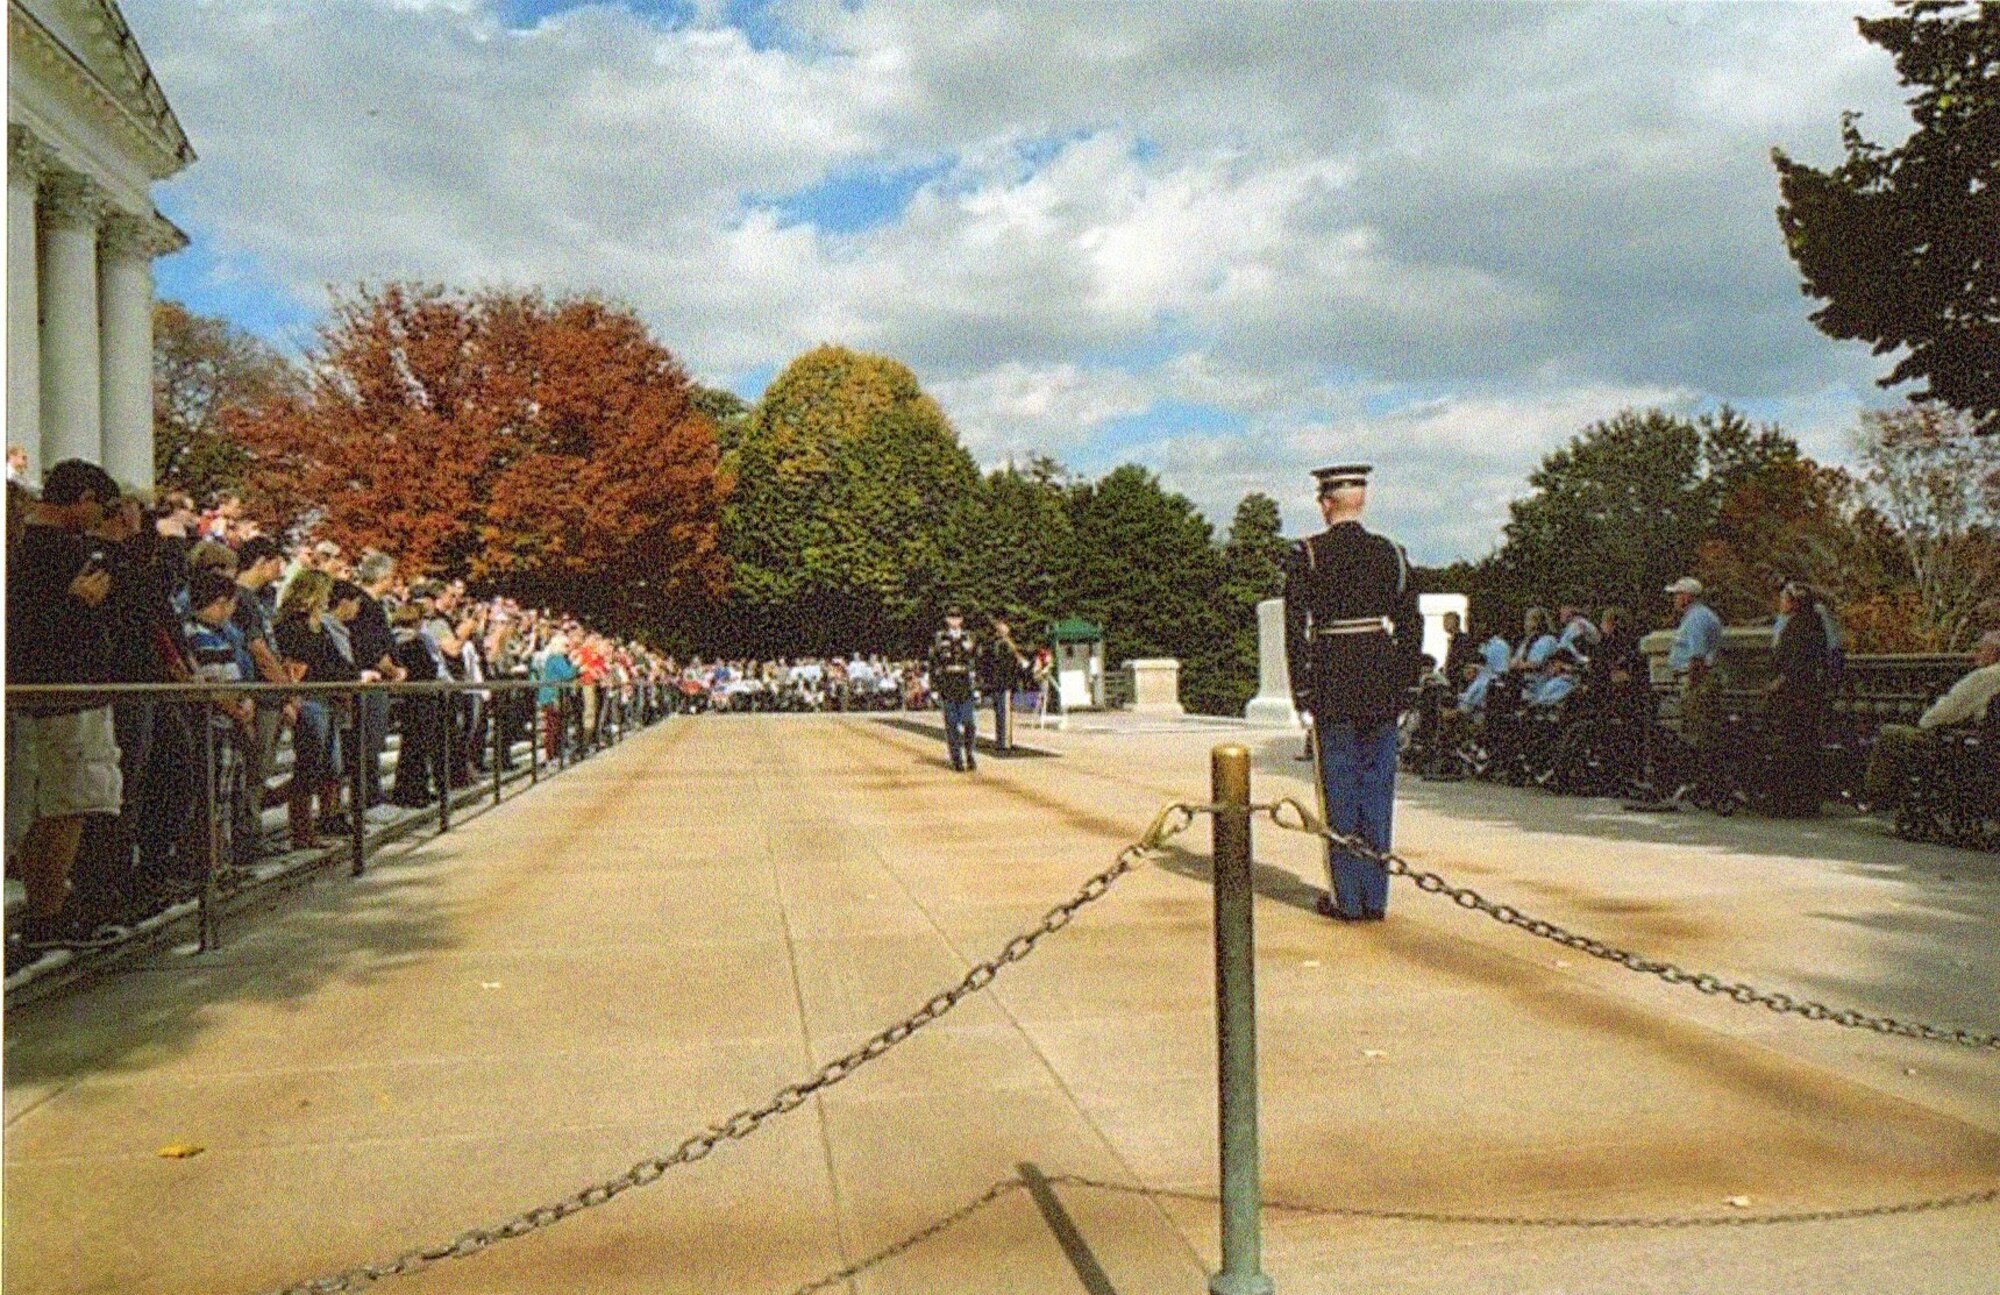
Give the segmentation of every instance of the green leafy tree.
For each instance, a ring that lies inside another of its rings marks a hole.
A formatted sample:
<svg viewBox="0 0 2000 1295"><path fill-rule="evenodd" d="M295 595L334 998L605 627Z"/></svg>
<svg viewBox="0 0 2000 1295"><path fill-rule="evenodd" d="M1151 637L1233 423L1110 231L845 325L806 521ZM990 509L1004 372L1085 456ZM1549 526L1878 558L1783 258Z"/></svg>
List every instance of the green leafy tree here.
<svg viewBox="0 0 2000 1295"><path fill-rule="evenodd" d="M1284 557L1290 545L1280 534L1281 518L1278 504L1268 496L1254 492L1240 500L1220 556L1220 610L1226 620L1227 652L1221 662L1212 697L1202 698L1213 712L1240 715L1257 688L1258 650L1257 603L1282 594Z"/></svg>
<svg viewBox="0 0 2000 1295"><path fill-rule="evenodd" d="M1009 616L1020 642L1032 640L1063 613L1069 576L1075 565L1075 536L1061 473L1031 475L1011 466L989 474L981 483L964 534L953 538L958 561L950 582L953 597L984 614L1003 612Z"/></svg>
<svg viewBox="0 0 2000 1295"><path fill-rule="evenodd" d="M1938 401L1969 414L1980 433L2000 431L2000 233L2000 4L1970 0L1901 0L1896 16L1857 20L1862 37L1892 54L1902 84L1917 91L1908 103L1917 128L1895 149L1865 139L1852 112L1842 118L1843 163L1824 172L1772 151L1783 199L1777 214L1790 253L1804 277L1803 292L1827 303L1810 317L1823 333L1838 339L1867 341L1878 355L1901 350L1902 356L1880 385L1923 381L1914 398Z"/></svg>
<svg viewBox="0 0 2000 1295"><path fill-rule="evenodd" d="M1512 504L1501 548L1481 568L1474 609L1482 626L1511 634L1525 605L1571 602L1592 606L1618 602L1646 613L1664 609L1663 586L1693 569L1702 543L1712 532L1721 502L1735 486L1770 463L1797 460L1797 445L1774 426L1758 430L1727 407L1693 421L1657 410L1627 411L1593 425L1546 458L1529 478L1532 494Z"/></svg>
<svg viewBox="0 0 2000 1295"><path fill-rule="evenodd" d="M753 407L742 398L729 390L692 384L690 402L695 410L709 419L714 426L716 443L720 451L727 453L740 444Z"/></svg>
<svg viewBox="0 0 2000 1295"><path fill-rule="evenodd" d="M154 307L153 357L155 473L161 487L183 490L200 501L243 491L251 457L241 439L229 433L231 419L258 417L271 403L302 390L302 376L287 360L258 339L221 319L194 314L177 302L161 300Z"/></svg>
<svg viewBox="0 0 2000 1295"><path fill-rule="evenodd" d="M723 523L723 548L731 560L735 598L730 635L741 646L786 653L912 649L938 617L954 570L952 550L973 525L979 473L943 414L904 365L887 358L828 345L799 356L777 377L755 407L728 462L736 483Z"/></svg>
<svg viewBox="0 0 2000 1295"><path fill-rule="evenodd" d="M1071 605L1062 611L1079 613L1105 626L1108 659L1114 663L1137 657L1168 656L1180 660L1182 700L1191 709L1219 710L1224 703L1231 642L1220 599L1222 562L1209 525L1186 497L1165 491L1153 474L1133 464L1115 469L1095 483L1072 487L1070 508L1075 539L1075 566L1070 583Z"/></svg>
<svg viewBox="0 0 2000 1295"><path fill-rule="evenodd" d="M1858 445L1865 488L1902 554L1915 597L1914 631L1921 647L1934 651L1965 651L2000 610L1995 600L2000 587L2000 439L1977 440L1967 434L1965 416L1932 403L1864 415Z"/></svg>

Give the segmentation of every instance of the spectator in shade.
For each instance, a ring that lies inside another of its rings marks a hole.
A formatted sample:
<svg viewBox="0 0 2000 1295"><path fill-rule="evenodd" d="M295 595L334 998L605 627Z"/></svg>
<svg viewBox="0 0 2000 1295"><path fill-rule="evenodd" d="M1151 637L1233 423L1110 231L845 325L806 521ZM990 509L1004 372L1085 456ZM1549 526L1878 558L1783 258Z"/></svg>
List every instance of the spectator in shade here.
<svg viewBox="0 0 2000 1295"><path fill-rule="evenodd" d="M189 614L183 627L197 681L216 685L244 681L238 636L232 621L240 590L232 575L211 568L192 572L188 590ZM222 880L234 880L235 867L227 862L238 855L233 839L234 827L244 818L239 802L254 792L242 776L245 753L256 740L255 708L248 697L218 699L206 709L212 737L217 808L215 855L224 862Z"/></svg>
<svg viewBox="0 0 2000 1295"><path fill-rule="evenodd" d="M350 626L357 664L361 665L364 681L372 674L379 680L402 683L408 672L395 659L395 645L382 599L394 585L395 563L388 555L372 551L364 555L356 572L360 595L356 615ZM371 691L360 698L360 749L367 800L367 813L378 819L391 815L382 789L381 764L391 712L391 699L387 693Z"/></svg>
<svg viewBox="0 0 2000 1295"><path fill-rule="evenodd" d="M264 595L278 579L283 569L282 549L269 537L258 536L245 540L237 554L239 596L231 619L244 646L240 665L245 679L271 684L291 683L273 632L271 608ZM254 737L244 750L244 774L249 793L238 806L232 839L236 864L247 867L261 854L263 790L273 771L280 724L297 722L298 702L262 695L255 700Z"/></svg>
<svg viewBox="0 0 2000 1295"><path fill-rule="evenodd" d="M66 460L47 471L41 500L27 507L22 534L10 557L6 580L8 681L19 684L93 684L111 681L113 664L106 605L113 586L109 546L88 536L121 501L118 485L101 467L79 460ZM41 698L14 705L10 726L19 736L8 773L9 821L27 823L18 854L18 872L27 896L19 932L24 950L91 937L66 910L87 815L119 813L123 788L111 706L96 696Z"/></svg>
<svg viewBox="0 0 2000 1295"><path fill-rule="evenodd" d="M194 886L204 862L186 848L202 776L188 704L129 694L113 702L114 723L120 747L123 800L118 829L93 848L88 837L76 878L92 903L109 913L136 918L180 896ZM163 548L156 530L148 526L136 500L123 500L91 532L108 547L113 587L105 605L111 639L113 678L120 683L185 683L192 678L176 602L184 572L177 553ZM138 870L133 871L132 847L137 846Z"/></svg>
<svg viewBox="0 0 2000 1295"><path fill-rule="evenodd" d="M407 694L398 699L394 706L401 743L391 799L394 804L412 809L431 802L433 783L441 792L448 783L441 740L441 703L432 695ZM421 630L422 610L416 602L404 602L390 613L394 660L410 681L434 682L443 675L444 666L433 641Z"/></svg>
<svg viewBox="0 0 2000 1295"><path fill-rule="evenodd" d="M333 819L338 813L341 767L334 713L340 702L324 695L306 694L299 699L293 739L294 769L286 797L293 849L318 848L314 802L317 797L321 819ZM333 586L332 578L317 570L300 571L281 600L274 632L287 670L294 682L329 683L355 681L359 676L323 623Z"/></svg>

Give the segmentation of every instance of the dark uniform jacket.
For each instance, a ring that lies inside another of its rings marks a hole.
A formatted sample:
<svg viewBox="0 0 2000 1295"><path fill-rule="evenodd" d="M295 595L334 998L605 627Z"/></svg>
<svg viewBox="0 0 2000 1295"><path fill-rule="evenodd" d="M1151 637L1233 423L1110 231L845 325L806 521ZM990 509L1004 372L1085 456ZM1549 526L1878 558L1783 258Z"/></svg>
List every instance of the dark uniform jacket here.
<svg viewBox="0 0 2000 1295"><path fill-rule="evenodd" d="M938 631L928 657L928 664L933 694L942 702L970 702L973 698L973 674L977 655L973 637L969 631L962 629L955 633L949 630Z"/></svg>
<svg viewBox="0 0 2000 1295"><path fill-rule="evenodd" d="M991 696L1023 687L1028 674L1026 663L1013 645L994 636L985 642L979 656L977 677L980 689Z"/></svg>
<svg viewBox="0 0 2000 1295"><path fill-rule="evenodd" d="M1420 675L1423 625L1407 558L1400 546L1354 522L1343 522L1298 543L1287 557L1284 591L1287 657L1295 703L1322 724L1346 721L1361 724L1392 723L1406 706L1408 691Z"/></svg>

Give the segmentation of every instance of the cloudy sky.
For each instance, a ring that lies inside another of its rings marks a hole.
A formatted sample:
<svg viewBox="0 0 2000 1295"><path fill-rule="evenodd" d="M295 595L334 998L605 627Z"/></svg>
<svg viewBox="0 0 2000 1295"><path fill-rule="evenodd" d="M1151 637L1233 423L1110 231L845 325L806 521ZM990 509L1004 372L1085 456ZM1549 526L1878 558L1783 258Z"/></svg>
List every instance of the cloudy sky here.
<svg viewBox="0 0 2000 1295"><path fill-rule="evenodd" d="M1814 332L1774 222L1773 144L1821 164L1834 158L1842 109L1891 140L1909 128L1889 59L1853 30L1858 4L1247 3L744 3L739 0L124 0L123 7L202 160L159 194L194 246L160 266L161 291L294 348L308 342L331 284L398 279L596 290L631 303L700 379L752 396L802 348L833 340L910 363L984 464L1042 450L1089 474L1138 461L1196 500L1220 527L1245 491L1272 493L1294 532L1310 523L1308 467L1360 457L1381 465L1374 516L1427 562L1484 553L1532 464L1588 422L1634 404L1698 411L1726 402L1797 431L1813 451L1836 457L1882 363Z"/></svg>

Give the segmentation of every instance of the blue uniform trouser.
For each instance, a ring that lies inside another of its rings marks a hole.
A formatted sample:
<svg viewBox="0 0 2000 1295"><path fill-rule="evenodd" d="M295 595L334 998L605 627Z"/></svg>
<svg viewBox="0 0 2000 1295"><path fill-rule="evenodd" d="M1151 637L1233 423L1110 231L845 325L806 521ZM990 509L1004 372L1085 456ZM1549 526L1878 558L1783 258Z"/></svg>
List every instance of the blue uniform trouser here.
<svg viewBox="0 0 2000 1295"><path fill-rule="evenodd" d="M976 726L976 704L972 699L961 701L946 701L942 703L949 756L954 767L961 767L975 763Z"/></svg>
<svg viewBox="0 0 2000 1295"><path fill-rule="evenodd" d="M1397 751L1397 726L1392 722L1366 726L1336 720L1317 730L1318 761L1328 825L1336 832L1361 839L1377 851L1390 850ZM1342 912L1352 916L1386 911L1388 875L1381 865L1328 844L1328 856L1336 901Z"/></svg>

